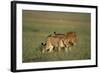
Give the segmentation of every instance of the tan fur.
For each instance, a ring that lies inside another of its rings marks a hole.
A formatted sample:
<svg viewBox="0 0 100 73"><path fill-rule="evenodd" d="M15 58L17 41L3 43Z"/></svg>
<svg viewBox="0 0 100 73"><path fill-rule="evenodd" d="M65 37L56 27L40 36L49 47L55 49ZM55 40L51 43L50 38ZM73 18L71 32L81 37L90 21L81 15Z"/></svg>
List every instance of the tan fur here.
<svg viewBox="0 0 100 73"><path fill-rule="evenodd" d="M69 44L73 46L74 45L76 45L77 41L77 36L75 32L69 32L65 34L66 38L67 39Z"/></svg>
<svg viewBox="0 0 100 73"><path fill-rule="evenodd" d="M68 49L69 47L70 49L70 47L75 45L77 40L77 37L75 32L69 32L64 34L59 34L55 33L48 36L46 41L46 45L44 45L43 52L47 51L48 49L48 52L52 52L53 50L53 48L57 48L60 52L61 48L65 48L66 52Z"/></svg>
<svg viewBox="0 0 100 73"><path fill-rule="evenodd" d="M52 52L53 50L53 48L59 48L60 50L60 48L65 46L63 44L61 40L60 42L61 39L55 36L49 36L48 38L47 36L46 45L43 46L45 46L43 50L43 52L49 50L48 52Z"/></svg>

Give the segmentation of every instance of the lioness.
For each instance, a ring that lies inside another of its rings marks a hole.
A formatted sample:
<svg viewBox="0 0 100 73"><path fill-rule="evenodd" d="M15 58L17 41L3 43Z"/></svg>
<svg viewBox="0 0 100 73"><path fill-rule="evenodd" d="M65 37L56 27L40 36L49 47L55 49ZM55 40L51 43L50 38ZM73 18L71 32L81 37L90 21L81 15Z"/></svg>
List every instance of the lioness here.
<svg viewBox="0 0 100 73"><path fill-rule="evenodd" d="M61 40L61 38L54 36L48 36L46 41L44 45L42 42L43 47L44 46L42 50L43 54L45 51L52 52L54 48L57 48L59 51L61 47L62 48L65 46Z"/></svg>

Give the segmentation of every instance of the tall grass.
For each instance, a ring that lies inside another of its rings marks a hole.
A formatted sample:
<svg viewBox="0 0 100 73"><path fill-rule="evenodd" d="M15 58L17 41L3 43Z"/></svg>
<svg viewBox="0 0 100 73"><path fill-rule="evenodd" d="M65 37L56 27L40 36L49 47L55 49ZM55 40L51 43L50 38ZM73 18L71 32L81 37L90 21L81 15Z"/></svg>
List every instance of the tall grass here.
<svg viewBox="0 0 100 73"><path fill-rule="evenodd" d="M90 29L91 31L90 26L90 14L86 13L70 13L72 12L68 13L66 12L67 13L61 12L51 12L37 11L23 10L22 22L23 30L22 42L23 46L22 55L23 53L22 58L23 62L34 62L49 61L53 61L70 60L81 60L90 59L91 57L91 50L90 43L91 41L90 38L91 40L90 36L91 38ZM72 47L72 50L67 52L67 53L63 51L59 52L55 51L51 53L41 53L41 48L42 50L41 43L44 42L46 39L46 37L54 32L63 33L69 32L71 31L76 32L78 37L78 40L77 45Z"/></svg>

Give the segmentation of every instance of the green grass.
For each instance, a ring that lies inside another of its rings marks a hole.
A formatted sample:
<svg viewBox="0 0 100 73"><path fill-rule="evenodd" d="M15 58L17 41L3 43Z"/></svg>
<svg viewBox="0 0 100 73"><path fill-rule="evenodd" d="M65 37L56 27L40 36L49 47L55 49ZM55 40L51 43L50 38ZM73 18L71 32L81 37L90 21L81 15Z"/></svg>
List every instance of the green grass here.
<svg viewBox="0 0 100 73"><path fill-rule="evenodd" d="M91 52L90 41L91 43L90 36L90 14L86 13L73 13L69 12L71 13L57 12L49 12L37 11L33 11L23 10L22 22L23 26L23 34L22 38L24 39L22 39L23 43L22 41L23 46L22 55L23 53L22 58L23 62L33 62L50 61L54 61L71 60L82 60L89 59L91 58L91 54L90 50ZM41 49L42 49L41 45L42 44L40 43L45 41L47 36L52 33L55 32L62 33L69 32L71 31L76 32L79 39L78 40L77 45L72 47L72 50L67 53L63 51L59 52L55 51L57 52L47 53L41 53Z"/></svg>

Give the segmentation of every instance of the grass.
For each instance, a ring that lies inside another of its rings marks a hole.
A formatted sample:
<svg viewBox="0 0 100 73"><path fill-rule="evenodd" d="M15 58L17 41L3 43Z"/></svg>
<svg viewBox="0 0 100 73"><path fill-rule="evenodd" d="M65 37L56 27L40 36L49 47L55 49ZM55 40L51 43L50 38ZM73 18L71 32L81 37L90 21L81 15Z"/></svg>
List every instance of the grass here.
<svg viewBox="0 0 100 73"><path fill-rule="evenodd" d="M65 12L67 13L61 12L53 12L35 11L27 10L23 10L22 22L23 26L23 34L22 38L24 39L22 39L23 43L22 41L23 46L22 55L23 53L22 58L23 62L39 62L50 61L54 61L71 60L82 60L89 59L91 58L91 54L90 50L91 52L90 41L91 43L90 36L91 38L90 33L90 14L86 13L75 13L67 12L69 13ZM76 32L79 39L78 38L78 42L77 45L72 47L72 50L67 53L63 51L59 52L45 53L41 53L41 49L42 49L41 45L42 44L40 43L45 41L47 36L52 33L55 32L62 33L69 32L71 31Z"/></svg>

